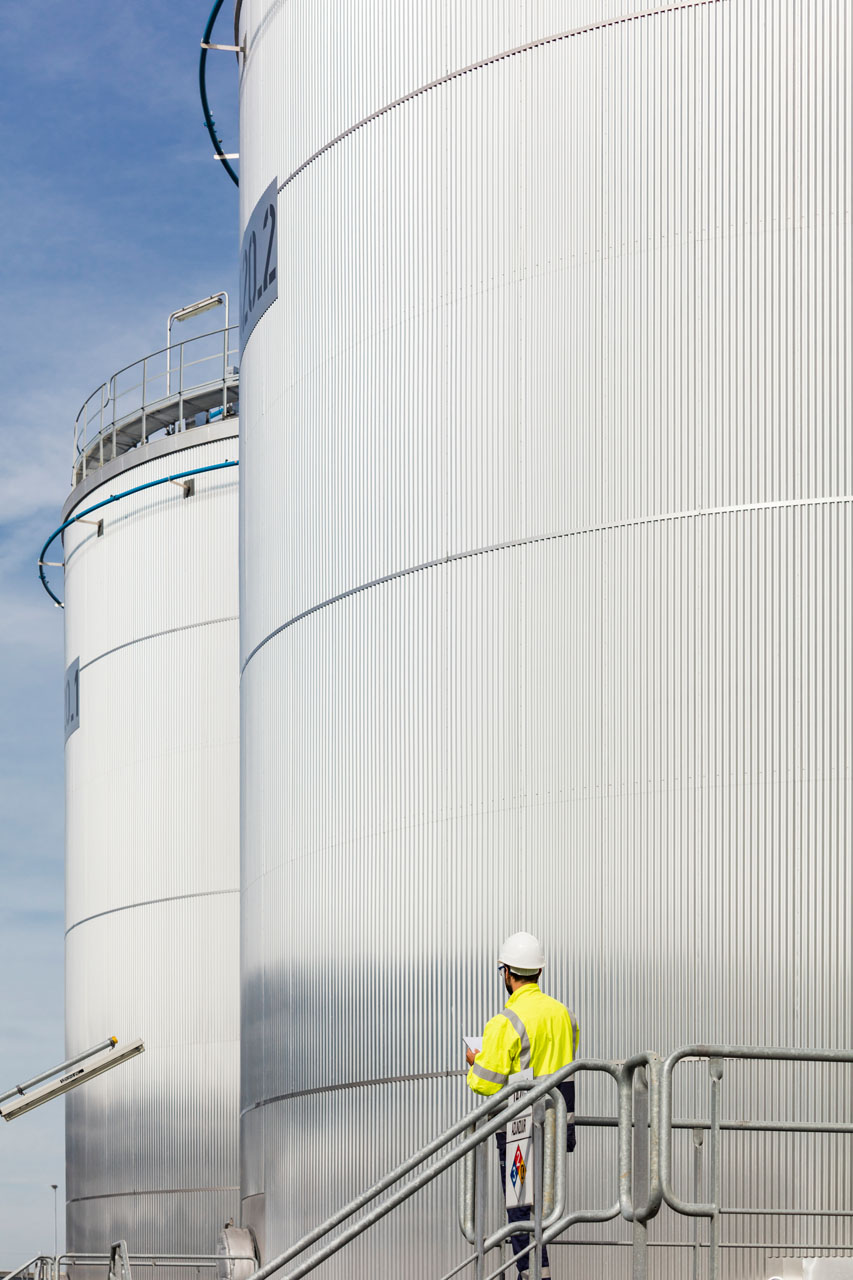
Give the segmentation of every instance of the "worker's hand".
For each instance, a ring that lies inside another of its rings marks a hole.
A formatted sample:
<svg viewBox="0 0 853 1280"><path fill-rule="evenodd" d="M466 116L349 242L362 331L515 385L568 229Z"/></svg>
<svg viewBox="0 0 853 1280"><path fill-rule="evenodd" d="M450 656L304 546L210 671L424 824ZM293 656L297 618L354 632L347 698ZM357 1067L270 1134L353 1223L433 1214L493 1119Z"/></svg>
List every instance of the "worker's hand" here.
<svg viewBox="0 0 853 1280"><path fill-rule="evenodd" d="M466 1061L469 1066L473 1065L475 1058L479 1055L469 1048L466 1048Z"/></svg>

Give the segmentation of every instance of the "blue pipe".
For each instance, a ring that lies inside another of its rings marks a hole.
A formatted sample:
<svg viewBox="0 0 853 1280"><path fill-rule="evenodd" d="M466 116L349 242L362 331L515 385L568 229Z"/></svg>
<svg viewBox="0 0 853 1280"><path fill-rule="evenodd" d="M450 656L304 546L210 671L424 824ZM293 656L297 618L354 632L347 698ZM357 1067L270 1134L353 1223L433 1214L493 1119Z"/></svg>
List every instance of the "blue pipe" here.
<svg viewBox="0 0 853 1280"><path fill-rule="evenodd" d="M195 468L141 484L118 494L113 495L73 515L55 530L46 541L40 553L38 562L39 576L44 589L58 607L63 608L64 604L53 592L48 585L44 571L45 556L51 544L73 524L88 515L121 499L151 488L173 481L177 481L200 474L238 466L240 462L227 460L220 463Z"/></svg>
<svg viewBox="0 0 853 1280"><path fill-rule="evenodd" d="M239 178L227 159L223 151L210 110L206 86L206 72L207 50L203 46L211 41L214 26L224 0L215 0L202 39L202 45L199 64L199 88L204 117L204 123L212 142L216 154L234 184L239 186Z"/></svg>

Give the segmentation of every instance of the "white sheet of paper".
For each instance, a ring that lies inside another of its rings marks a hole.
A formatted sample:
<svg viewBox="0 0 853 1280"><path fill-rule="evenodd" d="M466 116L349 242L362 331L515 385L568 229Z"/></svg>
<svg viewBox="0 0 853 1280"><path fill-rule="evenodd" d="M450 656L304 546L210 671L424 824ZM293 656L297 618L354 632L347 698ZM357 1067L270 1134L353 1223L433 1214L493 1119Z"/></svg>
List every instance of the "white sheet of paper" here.
<svg viewBox="0 0 853 1280"><path fill-rule="evenodd" d="M475 1054L481 1051L483 1042L482 1037L468 1036L463 1036L463 1042L466 1048L471 1050Z"/></svg>

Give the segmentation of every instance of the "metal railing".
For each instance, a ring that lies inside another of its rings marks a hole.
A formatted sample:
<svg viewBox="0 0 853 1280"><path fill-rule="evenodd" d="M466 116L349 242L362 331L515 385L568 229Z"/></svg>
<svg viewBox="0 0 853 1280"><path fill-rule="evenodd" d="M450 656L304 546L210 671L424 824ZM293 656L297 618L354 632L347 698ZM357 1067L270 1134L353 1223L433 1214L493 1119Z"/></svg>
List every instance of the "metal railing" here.
<svg viewBox="0 0 853 1280"><path fill-rule="evenodd" d="M565 1099L559 1089L553 1089L532 1107L534 1164L532 1172L534 1193L532 1218L527 1228L541 1246L542 1232L560 1219L565 1207L566 1191L565 1160L558 1158L558 1133L562 1139L566 1131L567 1119ZM486 1146L481 1143L462 1159L459 1183L459 1227L465 1239L477 1248L477 1258L484 1258L485 1253L519 1230L514 1226L505 1226L487 1237L485 1233L486 1203ZM530 1088L529 1084L521 1083L519 1089ZM469 1129L470 1134L476 1133L476 1124Z"/></svg>
<svg viewBox="0 0 853 1280"><path fill-rule="evenodd" d="M250 1280L267 1280L358 1211L366 1208L397 1183L461 1136L461 1142L432 1163L351 1226L284 1275L280 1280L299 1280L480 1147L518 1115L534 1106L534 1127L546 1130L547 1105L537 1108L549 1095L555 1118L566 1114L558 1086L581 1072L605 1073L616 1080L619 1092L619 1149L620 1179L630 1187L632 1130L631 1101L634 1071L651 1059L644 1053L624 1063L582 1058L551 1076L530 1082L516 1082L473 1110L281 1254L256 1271ZM473 1262L478 1280L484 1280L485 1255L511 1235L527 1231L535 1234L531 1276L538 1280L540 1248L577 1222L600 1222L619 1215L620 1202L609 1207L565 1214L560 1199L565 1155L559 1159L552 1140L554 1183L545 1188L546 1156L540 1141L539 1175L534 1168L534 1186L542 1185L544 1193L530 1220L486 1235L482 1203L484 1179L480 1179L480 1189L461 1189L460 1215L463 1234L470 1234L472 1208L476 1253L447 1273L448 1280ZM471 1161L463 1169L463 1181L471 1178ZM553 1206L548 1214L542 1212L545 1204Z"/></svg>
<svg viewBox="0 0 853 1280"><path fill-rule="evenodd" d="M150 1253L134 1254L125 1251L125 1257L132 1269L137 1268L206 1270L217 1269L220 1264L236 1261L257 1262L257 1258L253 1255L230 1254L226 1256L211 1254L200 1255L188 1254ZM112 1255L93 1253L63 1253L56 1260L57 1270L63 1262L72 1268L77 1267L101 1266L111 1268L113 1264Z"/></svg>
<svg viewBox="0 0 853 1280"><path fill-rule="evenodd" d="M37 1255L4 1276L2 1280L59 1280L64 1263L68 1268L81 1267L103 1267L112 1270L117 1251L130 1268L209 1270L217 1269L224 1262L242 1261L256 1263L258 1258L249 1254L230 1254L226 1256L216 1254L147 1253L130 1254L124 1241L114 1244L109 1254L69 1252L62 1253L55 1257L50 1255Z"/></svg>
<svg viewBox="0 0 853 1280"><path fill-rule="evenodd" d="M725 1061L853 1064L853 1051L694 1044L676 1050L665 1060L650 1052L622 1061L581 1059L546 1078L515 1082L475 1108L275 1258L254 1271L249 1280L266 1280L296 1262L279 1280L299 1280L369 1230L452 1167L459 1165L459 1228L472 1250L441 1278L451 1280L471 1268L477 1280L496 1280L517 1264L514 1256L487 1272L486 1257L512 1236L528 1234L530 1243L519 1257L529 1255L531 1280L540 1280L542 1248L546 1245L622 1247L631 1249L633 1280L647 1280L649 1248L684 1249L691 1255L693 1280L720 1280L722 1250L751 1249L796 1253L831 1250L853 1256L853 1242L722 1241L721 1224L726 1215L829 1219L853 1218L853 1209L721 1206L722 1135L727 1132L796 1133L853 1136L853 1123L722 1119L721 1095ZM567 1211L564 1137L567 1111L559 1086L582 1072L602 1074L616 1082L617 1116L576 1117L575 1124L617 1128L617 1165L613 1203ZM485 1145L500 1129L532 1107L534 1138L534 1204L530 1219L487 1230ZM673 1117L673 1075L684 1061L706 1061L709 1075L710 1119ZM39 1254L6 1279L32 1275L34 1280L59 1280L60 1265L110 1265L106 1255L66 1253L55 1259ZM674 1185L673 1139L676 1129L693 1131L692 1200L684 1199ZM602 1223L620 1217L631 1226L631 1239L559 1239L571 1228L583 1223ZM692 1238L649 1240L649 1225L665 1207L696 1224ZM134 1266L215 1267L215 1255L147 1255L130 1255ZM297 1263L312 1247L364 1209L368 1211ZM701 1198L703 1151L708 1150L708 1196ZM704 1217L709 1223L707 1241L699 1239L699 1223Z"/></svg>
<svg viewBox="0 0 853 1280"><path fill-rule="evenodd" d="M54 1280L55 1259L47 1255L37 1255L14 1270L5 1274L3 1280Z"/></svg>
<svg viewBox="0 0 853 1280"><path fill-rule="evenodd" d="M763 1215L771 1219L798 1216L824 1219L853 1216L853 1210L721 1207L721 1139L724 1132L853 1134L853 1124L721 1120L721 1085L725 1060L853 1064L853 1051L795 1049L724 1045L690 1045L674 1051L665 1061L653 1053L641 1053L625 1061L581 1059L546 1078L511 1085L465 1116L275 1258L256 1270L249 1280L266 1280L280 1272L279 1280L299 1280L370 1229L456 1164L460 1166L459 1225L463 1236L474 1249L441 1278L451 1280L471 1267L477 1280L496 1280L517 1264L514 1256L487 1272L485 1258L511 1236L528 1234L531 1242L517 1258L529 1255L531 1280L540 1280L542 1246L556 1244L631 1248L633 1280L647 1280L649 1247L686 1249L692 1257L692 1279L719 1280L722 1249L762 1249L769 1253L832 1249L853 1256L853 1244L721 1241L721 1220L726 1214ZM617 1117L576 1117L577 1125L614 1126L618 1131L617 1171L612 1204L566 1212L565 1143L565 1107L558 1086L583 1072L602 1073L615 1081L618 1095ZM487 1231L485 1145L494 1134L532 1105L534 1130L534 1206L530 1219ZM708 1062L710 1092L710 1120L673 1118L673 1075L677 1066L687 1060ZM673 1136L676 1129L693 1131L693 1200L683 1199L673 1184ZM580 1223L600 1223L620 1217L631 1225L631 1239L559 1240L566 1231ZM692 1239L649 1241L649 1225L665 1207L697 1224ZM370 1210L284 1274L282 1270L346 1221L362 1210ZM700 1200L702 1155L708 1133L709 1197ZM709 1240L700 1240L698 1226L702 1218L709 1220ZM374 1203L410 1174L415 1175L378 1204ZM452 1143L457 1144L434 1160L435 1156Z"/></svg>
<svg viewBox="0 0 853 1280"><path fill-rule="evenodd" d="M94 470L161 432L169 435L200 425L195 419L214 420L233 412L239 396L239 331L236 325L169 345L119 370L87 398L74 421L72 488Z"/></svg>
<svg viewBox="0 0 853 1280"><path fill-rule="evenodd" d="M804 1210L746 1206L721 1207L721 1136L723 1132L806 1133L853 1135L853 1123L777 1121L751 1121L723 1122L721 1118L721 1092L725 1061L853 1064L853 1052L841 1050L797 1049L726 1045L692 1045L675 1050L662 1064L654 1086L660 1090L660 1162L656 1214L663 1202L676 1213L694 1219L697 1225L693 1240L693 1280L699 1280L702 1268L702 1250L708 1253L708 1280L719 1280L722 1249L779 1249L789 1253L833 1249L853 1254L853 1246L820 1242L816 1243L731 1241L723 1242L721 1238L722 1218L727 1215L820 1218L842 1218L850 1215L846 1209ZM673 1073L680 1063L697 1059L707 1061L710 1081L710 1121L673 1121ZM673 1131L676 1127L693 1129L693 1201L684 1200L673 1187L672 1161ZM699 1200L702 1181L702 1156L704 1133L710 1131L708 1162L710 1199ZM709 1220L709 1238L707 1245L699 1239L698 1223L703 1217ZM641 1280L647 1275L644 1271L638 1274Z"/></svg>

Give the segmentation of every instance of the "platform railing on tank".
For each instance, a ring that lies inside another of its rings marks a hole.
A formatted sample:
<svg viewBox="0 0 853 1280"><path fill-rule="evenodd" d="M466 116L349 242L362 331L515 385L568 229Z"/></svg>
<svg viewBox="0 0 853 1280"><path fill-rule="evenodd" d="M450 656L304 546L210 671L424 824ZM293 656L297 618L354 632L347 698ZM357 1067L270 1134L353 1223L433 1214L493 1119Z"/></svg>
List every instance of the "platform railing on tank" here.
<svg viewBox="0 0 853 1280"><path fill-rule="evenodd" d="M72 488L106 463L161 434L171 435L233 414L239 395L239 327L231 326L167 346L117 371L87 398L74 421Z"/></svg>
<svg viewBox="0 0 853 1280"><path fill-rule="evenodd" d="M762 1216L768 1219L798 1217L822 1221L853 1218L853 1208L721 1207L721 1136L727 1132L853 1135L853 1123L758 1120L723 1121L720 1106L725 1061L853 1065L853 1051L720 1045L688 1045L663 1058L648 1052L624 1061L581 1059L551 1076L511 1085L465 1116L279 1255L255 1271L250 1280L299 1280L350 1244L456 1164L460 1166L459 1221L461 1232L473 1250L440 1278L446 1280L468 1273L478 1280L497 1280L517 1265L513 1256L488 1271L486 1256L513 1235L528 1234L532 1240L519 1257L529 1256L531 1280L540 1280L542 1246L630 1248L632 1280L648 1280L650 1248L686 1250L693 1280L720 1280L722 1250L762 1250L770 1256L828 1252L853 1257L853 1241L721 1240L721 1222L726 1215ZM618 1097L617 1116L575 1117L577 1126L612 1126L618 1128L618 1151L613 1204L565 1212L565 1153L557 1136L566 1114L559 1085L584 1072L603 1073L616 1081ZM487 1230L485 1148L492 1136L532 1105L534 1118L534 1205L530 1220ZM673 1074L684 1061L707 1061L711 1118L673 1118ZM678 1129L693 1132L692 1200L683 1199L674 1185L673 1140ZM665 1207L697 1224L691 1239L649 1239L649 1225ZM602 1223L620 1217L631 1225L631 1239L559 1239L571 1228L584 1223ZM282 1271L322 1239L414 1172L415 1176L290 1270ZM709 1197L701 1200L702 1164L707 1134ZM703 1218L709 1222L708 1240L700 1239L698 1224ZM433 1158L455 1141L450 1151Z"/></svg>

